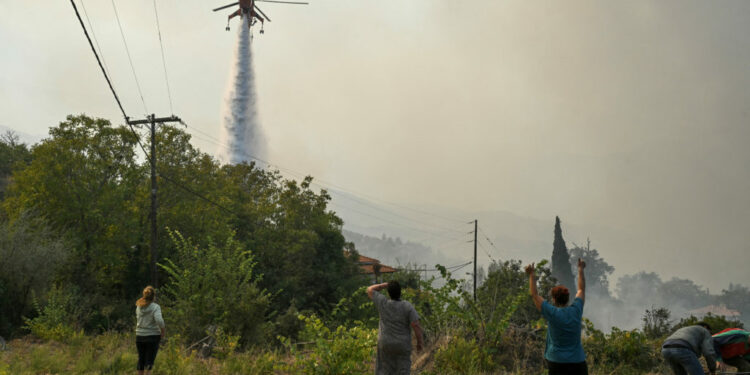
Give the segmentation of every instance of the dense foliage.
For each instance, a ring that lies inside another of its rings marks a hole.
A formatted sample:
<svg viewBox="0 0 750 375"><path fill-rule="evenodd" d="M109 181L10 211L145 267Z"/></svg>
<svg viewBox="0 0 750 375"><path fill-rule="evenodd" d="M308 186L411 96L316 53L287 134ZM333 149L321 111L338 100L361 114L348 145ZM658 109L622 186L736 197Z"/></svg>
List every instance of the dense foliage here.
<svg viewBox="0 0 750 375"><path fill-rule="evenodd" d="M190 136L179 128L164 126L157 131L157 168L159 172L158 241L160 287L157 294L168 324L168 338L157 360L155 374L309 374L372 373L379 316L365 292L367 281L358 273L356 249L342 236L342 220L328 209L329 194L311 190L312 177L295 182L251 164L223 165L190 145ZM50 131L50 137L29 148L9 135L0 138L0 336L18 337L31 333L35 339L15 339L16 352L0 352L0 373L130 373L136 360L132 343L134 301L150 281L149 204L149 165L139 153L140 147L131 129L82 115L71 116ZM440 276L425 280L419 270L409 266L385 278L399 280L404 287L403 298L415 304L425 333L425 353L415 354L414 370L431 374L542 373L546 325L528 295L528 279L517 259L491 263L480 279L475 299L468 284L437 264ZM569 287L574 287L571 266L579 257L587 261L587 294L583 340L591 373L642 373L663 371L658 345L675 329L698 322L694 316L673 321L671 313L718 303L745 312L750 310L750 290L735 284L716 296L685 278L662 281L658 275L644 272L622 277L611 295L609 277L615 270L589 245L567 250L558 218L555 228L553 262L538 262L539 290L545 298L560 276ZM599 313L630 315L643 326L622 329L608 325ZM710 315L705 318L716 331L728 327L743 327L743 322Z"/></svg>
<svg viewBox="0 0 750 375"><path fill-rule="evenodd" d="M0 294L13 297L0 299L0 310L7 312L0 323L0 335L19 334L23 316L34 316L30 293L35 291L42 305L52 285L77 293L84 309L77 324L89 332L133 327L133 303L149 280L149 166L138 154L139 147L135 134L125 127L111 125L108 120L72 115L50 131L50 136L28 150L9 137L0 141L0 171L9 182L2 204L3 218L0 227L6 234L0 247L2 278ZM214 159L192 147L188 133L173 127L163 126L156 132L159 199L157 215L159 225L158 260L172 259L181 268L181 243L170 241L166 227L180 232L200 249L219 249L233 237L230 253L246 249L252 251L258 290L267 290L269 311L285 311L292 306L301 310L329 311L343 297L348 296L362 284L355 262L356 252L345 255L341 220L326 207L329 197L325 191L317 193L310 189L311 177L299 183L284 179L276 172L259 169L253 164L221 165ZM172 275L161 269L159 279L168 281ZM265 319L272 321L275 316L260 314ZM30 272L29 267L37 267L41 272Z"/></svg>

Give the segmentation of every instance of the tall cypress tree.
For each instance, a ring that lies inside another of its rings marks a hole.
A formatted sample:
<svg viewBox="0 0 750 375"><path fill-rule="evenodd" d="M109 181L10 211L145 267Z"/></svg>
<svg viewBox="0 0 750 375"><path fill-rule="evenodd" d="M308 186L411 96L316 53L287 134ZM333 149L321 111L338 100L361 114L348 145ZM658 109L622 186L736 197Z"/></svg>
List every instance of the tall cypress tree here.
<svg viewBox="0 0 750 375"><path fill-rule="evenodd" d="M570 263L570 259L568 250L562 235L561 225L559 217L556 217L556 220L554 232L554 237L552 259L552 276L556 278L560 284L566 286L569 290L574 291L575 289L575 280Z"/></svg>

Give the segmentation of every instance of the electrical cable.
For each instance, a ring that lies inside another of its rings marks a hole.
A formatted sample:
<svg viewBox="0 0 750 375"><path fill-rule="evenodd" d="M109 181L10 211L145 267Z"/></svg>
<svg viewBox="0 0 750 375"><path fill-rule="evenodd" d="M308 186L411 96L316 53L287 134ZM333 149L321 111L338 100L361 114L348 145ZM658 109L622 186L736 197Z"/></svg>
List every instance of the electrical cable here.
<svg viewBox="0 0 750 375"><path fill-rule="evenodd" d="M162 39L162 35L160 29L160 25L158 13L157 9L156 0L153 0L154 10L157 28L158 36L161 52L164 73L167 91L169 102L170 109L170 113L174 114L171 94L171 91L168 78L166 62L165 57L165 53Z"/></svg>
<svg viewBox="0 0 750 375"><path fill-rule="evenodd" d="M111 0L112 5L123 42L126 52L131 68L136 84L137 89L144 107L145 113L148 113L148 111L144 98L140 85L129 50L125 37L124 32L122 27L114 0Z"/></svg>
<svg viewBox="0 0 750 375"><path fill-rule="evenodd" d="M74 10L92 51L113 95L124 118L142 151L143 151L149 163L151 163L151 158L142 143L139 135L131 124L127 115L106 71L83 21L74 0L71 0L71 4ZM167 181L205 201L210 203L230 213L237 215L235 212L188 188L177 182L163 173L159 175Z"/></svg>
<svg viewBox="0 0 750 375"><path fill-rule="evenodd" d="M372 204L362 198L350 193L342 194L337 196L353 202L395 217L430 228L437 228L445 231L449 231L458 233L462 233L462 231L433 224L429 224L380 207ZM305 178L302 174L287 168L284 168L266 161L250 155L252 159L262 162L270 167L274 167L296 178ZM220 142L210 135L199 130L194 127L188 127L210 138L212 138L216 141L199 136L195 137L212 143L227 150L231 147ZM387 222L394 225L404 226L427 233L434 234L434 232L427 232L421 229L384 219L385 218L368 215ZM318 182L318 179L314 179L310 184L326 189L331 187ZM357 212L364 214L362 211L358 211L349 206L336 202L338 206L351 209Z"/></svg>
<svg viewBox="0 0 750 375"><path fill-rule="evenodd" d="M92 50L94 54L98 64L105 78L119 108L124 118L128 123L129 119L116 92L108 75L97 52L84 24L79 12L75 4L74 0L70 0L85 35Z"/></svg>
<svg viewBox="0 0 750 375"><path fill-rule="evenodd" d="M501 252L499 248L497 248L493 242L494 241L491 241L487 234L484 232L480 226L478 226L479 232L481 232L487 242L498 252L498 256L500 256L502 252Z"/></svg>
<svg viewBox="0 0 750 375"><path fill-rule="evenodd" d="M102 60L103 65L105 70L109 73L108 67L101 48L96 37L95 30L89 18L84 2L84 0L80 0L84 15L86 19L94 41L97 49Z"/></svg>
<svg viewBox="0 0 750 375"><path fill-rule="evenodd" d="M102 72L119 107L124 118L149 163L151 163L151 158L142 143L139 135L129 121L129 119L113 86L107 72L91 39L75 4L74 0L70 0L72 5L86 37ZM227 208L188 188L177 182L165 174L160 173L160 177L180 188L230 213L237 214ZM146 110L146 106L132 61L114 1L115 0L111 0L114 9L123 42L125 46L131 67L138 89L141 99ZM352 209L355 212L385 221L394 225L400 225L393 222L361 211ZM411 229L430 234L434 236L447 238L442 234L430 232L416 227L410 227ZM274 166L270 163L256 157L251 157L270 166ZM346 208L344 205L336 204L342 207ZM448 238L446 239L452 240L456 238ZM393 205L398 206L388 202L384 202Z"/></svg>

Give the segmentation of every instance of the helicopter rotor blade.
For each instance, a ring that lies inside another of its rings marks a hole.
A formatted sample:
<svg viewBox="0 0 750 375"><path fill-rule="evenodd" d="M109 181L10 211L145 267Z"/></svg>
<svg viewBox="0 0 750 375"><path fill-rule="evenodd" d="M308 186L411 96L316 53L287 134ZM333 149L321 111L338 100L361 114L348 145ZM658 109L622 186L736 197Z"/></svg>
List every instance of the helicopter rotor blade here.
<svg viewBox="0 0 750 375"><path fill-rule="evenodd" d="M254 1L263 2L273 3L288 4L307 5L310 3L306 2L301 2L289 1L269 0L256 0Z"/></svg>
<svg viewBox="0 0 750 375"><path fill-rule="evenodd" d="M214 11L214 12L228 8L239 4L239 2L234 2L236 3L229 4L212 10Z"/></svg>

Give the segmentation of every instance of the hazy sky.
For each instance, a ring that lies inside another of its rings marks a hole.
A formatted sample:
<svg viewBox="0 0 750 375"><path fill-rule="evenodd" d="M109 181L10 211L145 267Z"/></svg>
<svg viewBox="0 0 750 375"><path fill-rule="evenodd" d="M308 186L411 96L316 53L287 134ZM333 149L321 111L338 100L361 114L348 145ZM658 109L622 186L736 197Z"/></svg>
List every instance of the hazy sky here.
<svg viewBox="0 0 750 375"><path fill-rule="evenodd" d="M587 229L605 258L623 272L646 270L693 279L717 291L731 282L750 283L747 266L750 255L750 116L750 1L597 1L313 0L310 6L261 5L272 20L253 42L260 111L272 162L389 201L446 206L475 211L500 210L551 221L559 214L565 221ZM68 1L0 1L0 125L39 135L71 113L83 113L122 121ZM236 33L224 31L226 12L213 13L209 10L226 2L213 0L157 0L175 112L187 122L199 148L216 153L220 112ZM116 1L148 110L140 102L110 0L86 0L85 5L107 65L127 111L135 118L147 113L169 114L152 0ZM597 233L597 228L611 228L629 239L621 242Z"/></svg>

